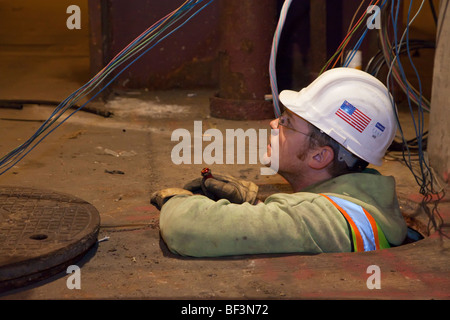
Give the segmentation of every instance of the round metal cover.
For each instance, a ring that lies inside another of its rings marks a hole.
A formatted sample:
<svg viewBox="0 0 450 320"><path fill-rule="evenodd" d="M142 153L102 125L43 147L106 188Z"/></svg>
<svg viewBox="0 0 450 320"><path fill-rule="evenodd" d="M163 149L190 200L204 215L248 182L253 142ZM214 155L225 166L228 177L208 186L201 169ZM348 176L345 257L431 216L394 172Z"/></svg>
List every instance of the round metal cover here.
<svg viewBox="0 0 450 320"><path fill-rule="evenodd" d="M0 292L26 285L58 273L77 261L96 243L100 224L99 212L90 204L78 198L65 194L31 188L17 187L6 187L0 186Z"/></svg>

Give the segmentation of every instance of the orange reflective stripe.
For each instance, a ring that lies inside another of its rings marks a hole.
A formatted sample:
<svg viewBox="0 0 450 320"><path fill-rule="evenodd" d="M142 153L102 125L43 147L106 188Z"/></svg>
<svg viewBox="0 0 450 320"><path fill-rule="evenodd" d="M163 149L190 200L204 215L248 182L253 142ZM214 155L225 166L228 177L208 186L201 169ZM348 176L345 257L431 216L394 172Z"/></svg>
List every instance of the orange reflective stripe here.
<svg viewBox="0 0 450 320"><path fill-rule="evenodd" d="M378 228L376 223L373 217L363 208L362 208L367 218L368 219L373 231L375 242L376 249L378 250L380 249L380 245L378 232Z"/></svg>
<svg viewBox="0 0 450 320"><path fill-rule="evenodd" d="M355 251L359 251L360 250L364 251L364 242L359 230L356 225L352 219L343 208L342 208L335 202L329 197L323 194L320 194L329 200L344 216L348 222L351 226L355 234L356 238L356 246Z"/></svg>

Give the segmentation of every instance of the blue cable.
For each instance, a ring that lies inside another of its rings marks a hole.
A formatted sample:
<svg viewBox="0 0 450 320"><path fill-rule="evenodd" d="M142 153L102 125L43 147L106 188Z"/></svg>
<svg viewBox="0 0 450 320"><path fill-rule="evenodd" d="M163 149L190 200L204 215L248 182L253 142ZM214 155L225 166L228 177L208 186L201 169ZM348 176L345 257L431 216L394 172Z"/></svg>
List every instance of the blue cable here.
<svg viewBox="0 0 450 320"><path fill-rule="evenodd" d="M356 53L358 50L363 41L363 40L367 33L368 29L366 28L364 32L358 41L355 45L350 54L347 58L343 65L344 67L348 67L348 66L356 54Z"/></svg>
<svg viewBox="0 0 450 320"><path fill-rule="evenodd" d="M391 19L393 23L395 43L394 42L395 56L402 79L405 83L407 100L409 109L412 116L413 125L418 143L419 151L419 165L422 173L422 177L418 177L410 164L411 161L410 156L409 147L405 140L399 119L397 120L403 140L403 144L406 149L408 156L408 161L405 160L406 164L410 169L421 188L422 193L426 193L426 175L424 172L424 164L429 169L423 156L423 147L422 142L423 134L423 123L422 119L423 115L423 109L421 108L422 98L422 88L420 78L416 68L415 67L410 54L409 43L409 24L412 5L412 0L408 10L406 33L406 41L408 57L418 78L420 89L420 96L418 97L409 85L399 56L401 43L398 45L397 36L397 24L398 18L399 6L398 4L394 19L393 3L391 7ZM419 102L418 107L419 117L419 125L417 125L415 120L411 102L410 91L414 95ZM431 174L429 170L427 171Z"/></svg>
<svg viewBox="0 0 450 320"><path fill-rule="evenodd" d="M423 153L423 136L424 124L423 119L422 98L422 86L419 74L412 60L411 54L409 48L409 25L408 23L406 32L407 38L406 43L407 47L407 51L409 60L418 80L420 96L419 95L418 114L418 122L419 132L416 128L416 134L419 151L419 164L423 175L423 166L429 169L427 164L424 160ZM412 5L412 1L411 1L408 12L408 16L407 21L411 20L410 19L410 14ZM423 188L426 187L422 185ZM413 119L415 124L414 117Z"/></svg>
<svg viewBox="0 0 450 320"><path fill-rule="evenodd" d="M348 67L348 66L353 59L360 47L369 29L366 26L365 30L358 41L357 42L351 52L346 59L343 64L343 67ZM386 3L388 1L386 0L380 5L380 10L377 10L373 16L371 17L373 17L371 21L373 22L381 11L381 10Z"/></svg>

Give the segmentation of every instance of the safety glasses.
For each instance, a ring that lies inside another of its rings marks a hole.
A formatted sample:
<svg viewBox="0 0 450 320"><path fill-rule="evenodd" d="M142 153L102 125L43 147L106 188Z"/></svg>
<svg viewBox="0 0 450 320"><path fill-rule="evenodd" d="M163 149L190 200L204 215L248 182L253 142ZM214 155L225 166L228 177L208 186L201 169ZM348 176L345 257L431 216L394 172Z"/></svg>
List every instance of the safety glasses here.
<svg viewBox="0 0 450 320"><path fill-rule="evenodd" d="M289 116L285 110L278 119L278 123L277 128L278 129L280 125L288 129L302 134L306 136L311 137L311 134L302 132L294 128L292 124Z"/></svg>

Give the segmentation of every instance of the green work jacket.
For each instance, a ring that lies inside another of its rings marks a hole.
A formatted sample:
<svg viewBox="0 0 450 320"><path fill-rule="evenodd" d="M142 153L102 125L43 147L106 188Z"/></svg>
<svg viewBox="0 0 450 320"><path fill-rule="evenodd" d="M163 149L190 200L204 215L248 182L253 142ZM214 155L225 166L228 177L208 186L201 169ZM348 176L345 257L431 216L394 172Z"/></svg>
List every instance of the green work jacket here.
<svg viewBox="0 0 450 320"><path fill-rule="evenodd" d="M363 207L374 219L391 245L401 245L407 235L407 226L401 214L395 190L395 178L369 173L354 173L340 176L311 186L297 193L278 193L267 197L265 201L256 205L245 204L234 204L225 199L214 201L202 195L187 196L181 195L173 197L162 207L160 217L160 233L164 241L172 252L183 256L210 257L250 254L285 253L307 253L350 252L352 248L352 240L347 221L337 208L321 194L333 195L348 200Z"/></svg>

